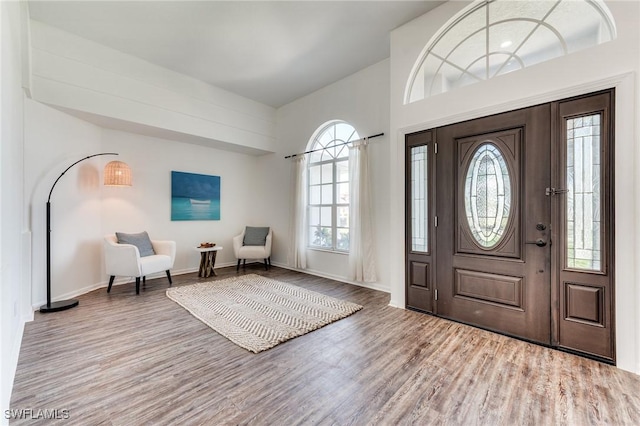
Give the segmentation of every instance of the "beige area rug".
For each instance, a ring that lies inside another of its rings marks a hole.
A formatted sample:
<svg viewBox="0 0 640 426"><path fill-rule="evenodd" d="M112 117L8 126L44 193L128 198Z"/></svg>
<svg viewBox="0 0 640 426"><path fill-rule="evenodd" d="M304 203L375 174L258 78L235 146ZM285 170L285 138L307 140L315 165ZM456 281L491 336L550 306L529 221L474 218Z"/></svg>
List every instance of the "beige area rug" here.
<svg viewBox="0 0 640 426"><path fill-rule="evenodd" d="M344 301L286 283L254 274L168 289L166 293L168 297L182 306L194 316L236 344L252 352L257 353L273 347L285 341L312 331L348 316L363 308L359 304Z"/></svg>

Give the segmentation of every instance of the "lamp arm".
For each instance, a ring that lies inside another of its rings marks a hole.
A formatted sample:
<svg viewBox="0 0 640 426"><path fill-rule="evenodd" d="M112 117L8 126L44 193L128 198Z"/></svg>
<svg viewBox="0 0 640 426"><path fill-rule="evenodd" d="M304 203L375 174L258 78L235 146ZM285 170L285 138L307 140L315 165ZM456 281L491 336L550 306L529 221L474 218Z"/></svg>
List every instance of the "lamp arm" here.
<svg viewBox="0 0 640 426"><path fill-rule="evenodd" d="M75 162L65 169L55 181L52 186L46 203L46 276L47 298L47 304L40 307L40 313L54 312L68 309L77 306L79 302L74 299L59 301L52 303L51 300L51 204L50 200L54 188L58 182L67 171L80 162L96 156L107 155L119 155L116 153L98 153L83 158Z"/></svg>
<svg viewBox="0 0 640 426"><path fill-rule="evenodd" d="M47 203L49 203L51 198L52 193L54 188L58 182L67 171L77 164L83 161L93 157L104 155L120 155L117 153L100 153L96 154L90 155L79 160L75 162L65 169L58 177L53 184L49 193L48 200L47 198Z"/></svg>

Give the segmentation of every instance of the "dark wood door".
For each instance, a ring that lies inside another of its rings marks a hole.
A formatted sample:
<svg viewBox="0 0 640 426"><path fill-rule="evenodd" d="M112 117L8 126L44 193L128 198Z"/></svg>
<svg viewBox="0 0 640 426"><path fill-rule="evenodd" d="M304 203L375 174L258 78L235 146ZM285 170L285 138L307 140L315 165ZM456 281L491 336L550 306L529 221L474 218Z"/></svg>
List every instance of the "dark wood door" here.
<svg viewBox="0 0 640 426"><path fill-rule="evenodd" d="M614 272L614 126L614 89L406 135L406 224L406 283L407 307L548 345L592 356L604 361L615 362Z"/></svg>
<svg viewBox="0 0 640 426"><path fill-rule="evenodd" d="M433 130L406 135L405 148L405 171L406 191L405 196L406 204L405 208L406 226L405 232L406 274L405 282L406 288L406 307L413 309L431 313L433 309L435 269L434 271L435 247L433 235L434 175L434 149Z"/></svg>
<svg viewBox="0 0 640 426"><path fill-rule="evenodd" d="M558 148L554 150L554 190L551 196L555 220L553 240L559 242L553 246L555 263L553 300L558 307L554 315L553 344L562 348L579 351L615 362L613 313L614 299L614 272L613 239L614 229L613 193L613 90L572 99L552 104L554 112L554 141Z"/></svg>
<svg viewBox="0 0 640 426"><path fill-rule="evenodd" d="M436 178L437 302L436 311L438 315L544 344L551 344L551 284L549 227L551 223L550 199L544 191L551 186L550 119L551 107L547 104L439 128L435 131L438 145Z"/></svg>

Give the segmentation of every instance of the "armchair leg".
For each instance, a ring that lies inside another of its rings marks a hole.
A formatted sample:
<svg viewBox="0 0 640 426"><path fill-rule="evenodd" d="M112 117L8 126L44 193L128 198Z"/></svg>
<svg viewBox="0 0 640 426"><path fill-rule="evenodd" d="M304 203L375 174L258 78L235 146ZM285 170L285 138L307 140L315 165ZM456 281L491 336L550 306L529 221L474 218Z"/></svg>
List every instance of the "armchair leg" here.
<svg viewBox="0 0 640 426"><path fill-rule="evenodd" d="M268 270L268 265L267 258L264 258L264 262L265 270Z"/></svg>
<svg viewBox="0 0 640 426"><path fill-rule="evenodd" d="M241 259L238 259L237 266L237 267L236 271L238 272L240 267L241 261Z"/></svg>
<svg viewBox="0 0 640 426"><path fill-rule="evenodd" d="M243 259L243 270L246 269L246 259Z"/></svg>
<svg viewBox="0 0 640 426"><path fill-rule="evenodd" d="M111 291L112 285L114 281L115 276L111 275L109 281L109 283L107 292L109 293Z"/></svg>
<svg viewBox="0 0 640 426"><path fill-rule="evenodd" d="M271 267L271 260L269 255L268 260L269 270Z"/></svg>
<svg viewBox="0 0 640 426"><path fill-rule="evenodd" d="M170 270L166 270L166 274L169 281L169 285L171 288L172 284L172 278L170 272Z"/></svg>
<svg viewBox="0 0 640 426"><path fill-rule="evenodd" d="M140 277L136 277L136 294L139 294L140 292Z"/></svg>
<svg viewBox="0 0 640 426"><path fill-rule="evenodd" d="M146 276L143 276L142 279L142 285L143 289L146 289Z"/></svg>

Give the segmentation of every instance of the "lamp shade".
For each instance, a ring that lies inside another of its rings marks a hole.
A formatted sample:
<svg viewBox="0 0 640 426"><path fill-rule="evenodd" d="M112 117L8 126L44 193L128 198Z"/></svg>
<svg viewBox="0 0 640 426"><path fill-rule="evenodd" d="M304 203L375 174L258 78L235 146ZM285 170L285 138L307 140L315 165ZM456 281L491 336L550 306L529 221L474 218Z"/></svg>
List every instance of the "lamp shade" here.
<svg viewBox="0 0 640 426"><path fill-rule="evenodd" d="M132 186L131 170L127 164L123 162L119 161L111 161L105 166L104 173L104 186Z"/></svg>

